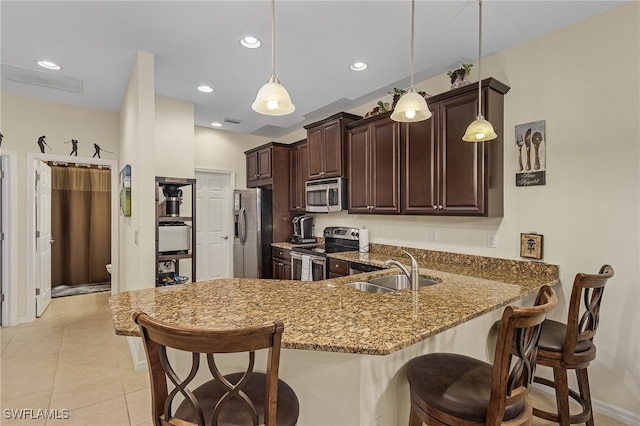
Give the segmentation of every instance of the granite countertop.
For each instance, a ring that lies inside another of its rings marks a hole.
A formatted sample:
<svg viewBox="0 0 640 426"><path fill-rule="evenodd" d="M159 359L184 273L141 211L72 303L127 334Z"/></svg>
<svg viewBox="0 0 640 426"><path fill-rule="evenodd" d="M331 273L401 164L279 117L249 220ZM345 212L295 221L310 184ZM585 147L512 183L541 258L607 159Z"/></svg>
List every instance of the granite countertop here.
<svg viewBox="0 0 640 426"><path fill-rule="evenodd" d="M422 288L418 291L405 290L380 294L367 293L344 286L348 282L365 280L372 277L399 273L397 268L312 282L260 279L223 279L125 292L110 297L110 305L116 335L139 336L139 330L130 318L134 311L141 310L162 321L189 327L223 328L251 326L281 318L285 325L282 342L284 348L379 355L390 354L471 319L520 299L535 292L544 284L556 284L559 280L558 266L549 264L453 254L454 258L442 257L436 262L433 254L425 250L411 252L420 260L421 275L440 280L439 284ZM378 246L372 253L345 252L330 255L335 258L381 266L390 256L406 264L408 258Z"/></svg>

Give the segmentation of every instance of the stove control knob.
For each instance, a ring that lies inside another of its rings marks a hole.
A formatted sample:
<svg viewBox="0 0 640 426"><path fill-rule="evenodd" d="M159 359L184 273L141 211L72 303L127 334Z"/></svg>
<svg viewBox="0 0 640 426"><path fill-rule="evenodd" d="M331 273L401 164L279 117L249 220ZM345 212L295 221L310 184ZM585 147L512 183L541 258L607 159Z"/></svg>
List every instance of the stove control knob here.
<svg viewBox="0 0 640 426"><path fill-rule="evenodd" d="M352 231L351 234L352 237L359 237L359 232Z"/></svg>

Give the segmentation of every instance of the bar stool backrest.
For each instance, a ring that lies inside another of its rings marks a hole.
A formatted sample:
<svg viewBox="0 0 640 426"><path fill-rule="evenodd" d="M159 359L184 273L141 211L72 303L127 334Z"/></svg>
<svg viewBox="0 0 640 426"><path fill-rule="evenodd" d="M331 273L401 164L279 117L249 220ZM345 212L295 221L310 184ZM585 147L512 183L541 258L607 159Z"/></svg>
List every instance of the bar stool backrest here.
<svg viewBox="0 0 640 426"><path fill-rule="evenodd" d="M217 403L212 424L217 424L216 417L220 407L232 398L242 399L244 408L250 412L254 424L258 425L258 416L253 402L242 389L253 371L255 359L255 350L268 349L265 388L265 424L275 426L277 405L279 361L280 357L281 338L284 327L282 320L250 328L216 330L212 329L195 329L179 327L164 323L154 319L142 312L135 312L132 318L140 327L151 375L152 408L154 425L181 425L192 424L173 417L172 406L174 398L179 394L189 401L198 418L198 425L203 426L212 419L205 419L201 406L203 402L198 400L188 386L198 372L201 354L205 354L209 370L214 379L227 390ZM214 353L237 353L245 352L250 355L247 370L235 386L223 377L216 364ZM167 356L167 347L193 353L191 370L185 378L178 377ZM171 392L167 390L167 376L175 386Z"/></svg>
<svg viewBox="0 0 640 426"><path fill-rule="evenodd" d="M567 326L567 333L563 349L563 359L568 362L572 362L576 351L576 343L588 340L592 342L597 331L599 323L600 308L605 285L609 278L613 277L614 271L610 265L603 265L598 274L594 274L578 273L575 278L569 303ZM583 299L583 307L579 302Z"/></svg>
<svg viewBox="0 0 640 426"><path fill-rule="evenodd" d="M499 424L504 415L505 407L515 403L526 398L534 376L537 350L542 324L548 314L556 305L558 300L555 291L549 286L545 286L540 289L533 307L517 307L507 306L503 313L494 357L491 395L487 413L487 424Z"/></svg>

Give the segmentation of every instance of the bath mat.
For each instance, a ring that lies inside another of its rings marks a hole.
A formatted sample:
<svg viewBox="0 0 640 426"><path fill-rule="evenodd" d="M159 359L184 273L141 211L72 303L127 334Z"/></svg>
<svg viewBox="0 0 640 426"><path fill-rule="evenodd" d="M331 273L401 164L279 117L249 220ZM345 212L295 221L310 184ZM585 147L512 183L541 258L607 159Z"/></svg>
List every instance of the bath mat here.
<svg viewBox="0 0 640 426"><path fill-rule="evenodd" d="M92 293L110 291L111 287L110 281L105 283L96 283L81 285L63 285L57 286L52 288L52 292L51 297L53 298Z"/></svg>

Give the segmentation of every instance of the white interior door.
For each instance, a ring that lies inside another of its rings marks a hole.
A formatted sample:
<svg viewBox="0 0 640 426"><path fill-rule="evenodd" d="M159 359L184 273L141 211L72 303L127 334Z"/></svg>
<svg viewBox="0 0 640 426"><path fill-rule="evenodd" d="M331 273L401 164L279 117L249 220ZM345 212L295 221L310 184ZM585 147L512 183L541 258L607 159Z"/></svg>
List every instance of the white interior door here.
<svg viewBox="0 0 640 426"><path fill-rule="evenodd" d="M39 317L44 313L51 300L51 245L53 241L51 237L51 168L45 163L41 161L37 161L36 170L36 197L35 201L36 243L35 263L36 295L36 316Z"/></svg>
<svg viewBox="0 0 640 426"><path fill-rule="evenodd" d="M219 172L208 172L198 171L195 175L197 181L196 186L196 269L196 281L200 281L231 277L232 272L231 265L233 243L232 222L232 212L233 206L232 202L233 190L231 186L231 173Z"/></svg>

